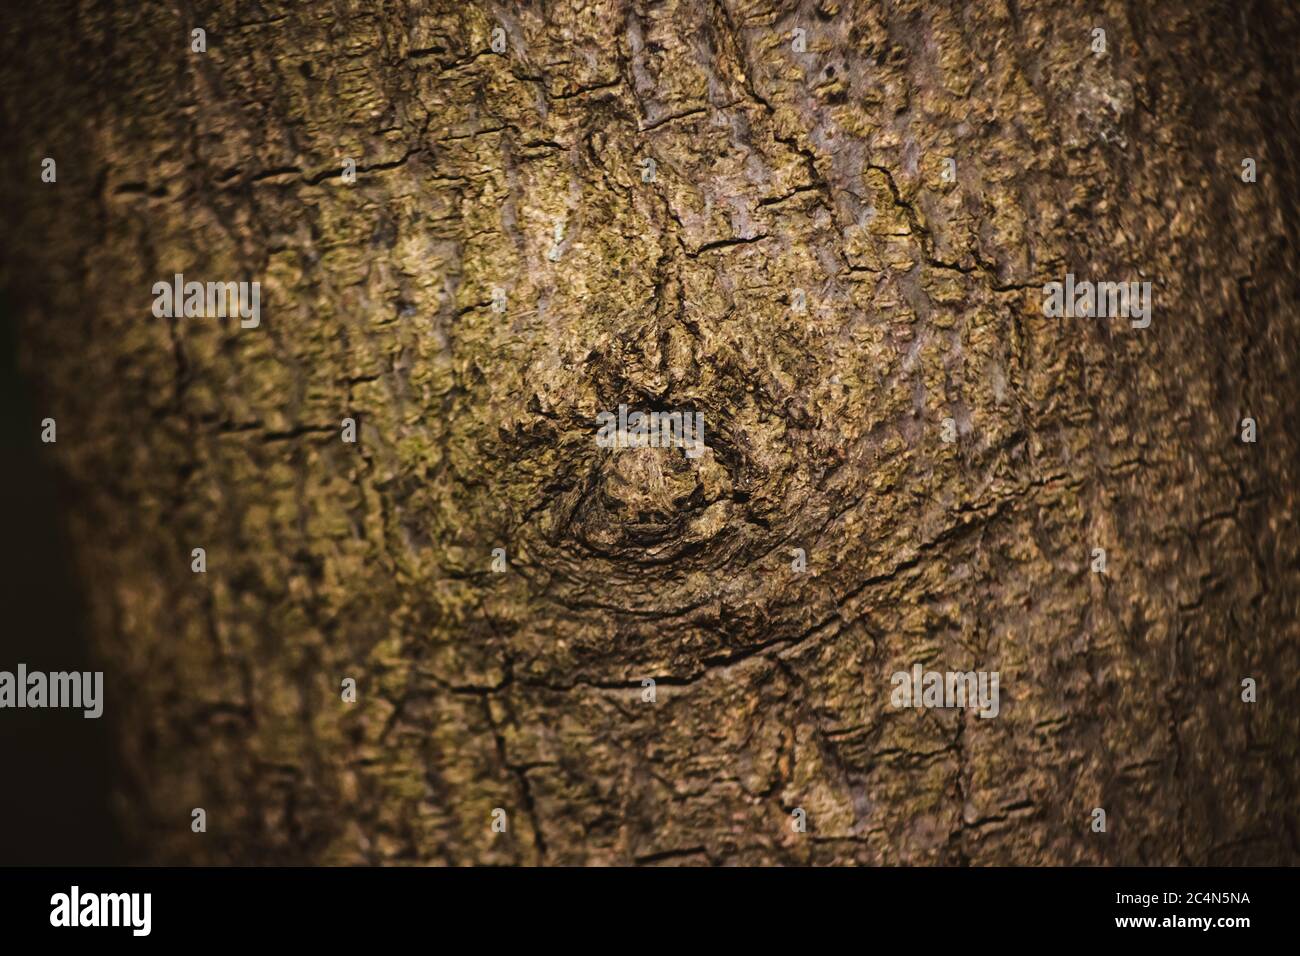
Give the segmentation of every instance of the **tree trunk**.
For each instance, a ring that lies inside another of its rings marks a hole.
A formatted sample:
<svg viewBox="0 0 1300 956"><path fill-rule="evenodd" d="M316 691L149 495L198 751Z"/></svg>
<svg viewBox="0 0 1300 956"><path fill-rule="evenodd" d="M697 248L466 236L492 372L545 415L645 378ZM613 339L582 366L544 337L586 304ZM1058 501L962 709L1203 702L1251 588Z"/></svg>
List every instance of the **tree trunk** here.
<svg viewBox="0 0 1300 956"><path fill-rule="evenodd" d="M40 418L57 420L57 443L39 446L57 470L119 761L117 808L137 860L196 863L1254 864L1300 861L1297 341L1298 10L1269 0L1236 7L1199 2L759 3L369 3L76 4L50 0L8 14L0 64L6 143L4 279ZM707 452L599 446L598 413L698 411ZM260 319L154 316L155 282L260 282ZM1151 319L1046 316L1045 284L1151 281ZM895 706L895 673L998 672L998 709Z"/></svg>

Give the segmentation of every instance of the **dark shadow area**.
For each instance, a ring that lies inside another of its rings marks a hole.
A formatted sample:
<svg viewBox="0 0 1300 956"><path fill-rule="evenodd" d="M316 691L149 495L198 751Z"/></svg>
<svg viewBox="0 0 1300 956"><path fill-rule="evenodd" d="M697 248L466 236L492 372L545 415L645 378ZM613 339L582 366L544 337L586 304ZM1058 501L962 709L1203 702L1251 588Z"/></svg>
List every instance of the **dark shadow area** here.
<svg viewBox="0 0 1300 956"><path fill-rule="evenodd" d="M87 633L84 601L59 516L61 500L50 458L55 446L41 443L41 413L27 382L19 376L13 314L0 292L0 491L3 495L5 520L0 542L0 583L5 619L0 638L0 670L14 672L20 662L38 671L79 671L104 669L92 656ZM125 863L123 842L110 806L113 761L112 706L109 700L100 719L85 719L81 710L1 708L0 716L0 865L106 864Z"/></svg>

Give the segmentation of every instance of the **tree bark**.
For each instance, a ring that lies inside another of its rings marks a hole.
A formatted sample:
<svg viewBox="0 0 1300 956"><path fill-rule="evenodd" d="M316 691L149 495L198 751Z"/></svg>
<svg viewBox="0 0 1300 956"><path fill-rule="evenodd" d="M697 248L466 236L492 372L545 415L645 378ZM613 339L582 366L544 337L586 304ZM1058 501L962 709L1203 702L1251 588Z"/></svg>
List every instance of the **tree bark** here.
<svg viewBox="0 0 1300 956"><path fill-rule="evenodd" d="M802 2L373 3L49 3L8 14L0 63L6 143L4 274L25 366L59 439L41 450L57 467L117 745L119 814L139 860L192 863L1256 864L1300 861L1297 479L1297 184L1300 11L1278 2ZM619 408L702 413L708 452L598 448L596 415ZM998 671L1000 712L893 707L891 676L919 662L929 671ZM1153 282L1152 322L1044 316L1044 284L1077 280ZM154 282L259 281L262 322L152 316ZM57 183L40 182L45 156L57 160Z"/></svg>

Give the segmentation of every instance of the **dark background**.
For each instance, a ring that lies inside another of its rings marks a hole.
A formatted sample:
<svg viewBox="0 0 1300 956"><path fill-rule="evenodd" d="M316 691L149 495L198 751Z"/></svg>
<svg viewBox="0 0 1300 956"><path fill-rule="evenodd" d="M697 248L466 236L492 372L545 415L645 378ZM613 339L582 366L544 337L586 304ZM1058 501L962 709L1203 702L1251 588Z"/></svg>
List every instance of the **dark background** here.
<svg viewBox="0 0 1300 956"><path fill-rule="evenodd" d="M15 324L4 292L0 294L0 482L5 518L0 544L0 584L5 622L0 632L0 670L14 671L20 662L43 671L105 669L92 659L85 624L85 606L60 522L60 507L65 499L45 453L53 448L40 441L41 404L17 369ZM127 862L125 848L111 812L110 793L114 765L110 706L99 719L86 719L78 709L0 709L0 864L110 864Z"/></svg>

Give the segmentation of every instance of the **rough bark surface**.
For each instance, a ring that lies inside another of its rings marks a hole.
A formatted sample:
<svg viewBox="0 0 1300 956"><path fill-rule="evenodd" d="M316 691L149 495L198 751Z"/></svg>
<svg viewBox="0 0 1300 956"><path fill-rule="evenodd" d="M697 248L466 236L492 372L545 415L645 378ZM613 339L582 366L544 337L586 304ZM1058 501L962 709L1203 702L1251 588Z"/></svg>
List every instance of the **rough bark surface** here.
<svg viewBox="0 0 1300 956"><path fill-rule="evenodd" d="M1298 10L1271 2L985 0L975 3L564 2L529 7L480 3L50 3L7 13L0 67L6 150L4 282L19 323L25 366L58 430L56 462L119 743L121 816L142 861L201 863L1293 863L1300 860L1297 301ZM703 412L707 454L597 448L594 417L618 406ZM892 708L890 676L919 662L934 670L998 670L1000 714ZM262 324L151 316L152 285L180 271L189 279L262 282ZM1042 285L1065 276L1154 283L1154 321L1044 318ZM43 156L58 160L57 184L39 182ZM361 423L356 445L339 440L343 417ZM192 807L207 809L208 833L190 832ZM191 28L207 30L207 53L190 52ZM1244 416L1258 421L1258 443L1240 441ZM193 547L206 548L208 573L191 573ZM1258 680L1258 703L1241 701L1242 678ZM1242 158L1258 161L1258 183L1241 181ZM507 549L507 573L491 572L492 549ZM1107 30L1105 55L1090 50L1093 27Z"/></svg>

